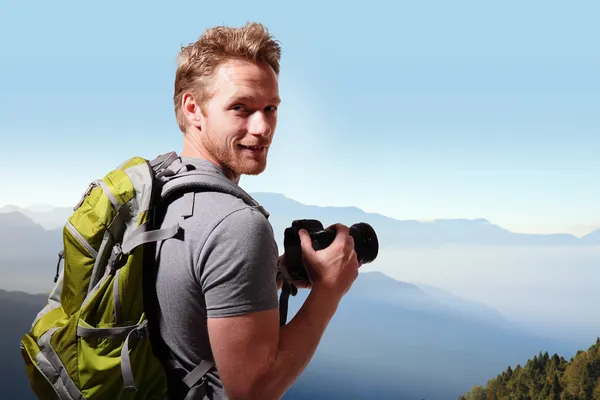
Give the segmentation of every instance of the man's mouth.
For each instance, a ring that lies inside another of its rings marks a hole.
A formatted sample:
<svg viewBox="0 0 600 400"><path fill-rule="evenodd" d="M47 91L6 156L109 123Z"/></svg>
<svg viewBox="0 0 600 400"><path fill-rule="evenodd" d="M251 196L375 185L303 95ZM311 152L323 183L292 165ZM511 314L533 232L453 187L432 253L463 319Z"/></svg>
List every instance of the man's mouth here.
<svg viewBox="0 0 600 400"><path fill-rule="evenodd" d="M262 150L266 148L266 146L258 145L249 145L239 144L240 147L251 150L258 151Z"/></svg>

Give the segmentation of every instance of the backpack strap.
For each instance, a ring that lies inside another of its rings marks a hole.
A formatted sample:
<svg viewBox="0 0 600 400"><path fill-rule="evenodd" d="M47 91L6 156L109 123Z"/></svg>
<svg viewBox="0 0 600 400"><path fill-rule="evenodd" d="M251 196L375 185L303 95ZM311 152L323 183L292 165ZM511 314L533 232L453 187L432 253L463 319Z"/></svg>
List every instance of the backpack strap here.
<svg viewBox="0 0 600 400"><path fill-rule="evenodd" d="M147 223L144 223L136 228L130 237L121 246L118 242L112 249L108 262L111 273L119 269L122 265L123 257L129 255L129 253L139 246L150 243L165 240L174 237L179 231L179 225L177 222L174 226L157 230L147 230Z"/></svg>
<svg viewBox="0 0 600 400"><path fill-rule="evenodd" d="M150 166L156 171L154 172L159 172L164 169L170 166L173 162L179 158L176 152L169 152L158 156L152 160L149 161Z"/></svg>
<svg viewBox="0 0 600 400"><path fill-rule="evenodd" d="M271 215L245 191L241 187L230 180L217 173L206 170L198 170L192 165L182 163L180 159L177 159L166 168L159 172L157 178L163 182L160 196L165 202L171 196L177 193L192 193L204 191L216 191L230 194L241 199L247 204L261 212L267 218Z"/></svg>

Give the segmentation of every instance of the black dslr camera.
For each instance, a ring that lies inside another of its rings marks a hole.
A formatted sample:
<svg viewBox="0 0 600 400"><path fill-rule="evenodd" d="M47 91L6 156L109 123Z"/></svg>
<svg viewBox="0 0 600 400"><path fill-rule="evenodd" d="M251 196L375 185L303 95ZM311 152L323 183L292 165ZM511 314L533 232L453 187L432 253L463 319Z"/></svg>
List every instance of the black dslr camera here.
<svg viewBox="0 0 600 400"><path fill-rule="evenodd" d="M287 278L293 281L309 282L307 272L302 260L302 253L300 237L298 233L299 229L304 229L309 233L314 250L320 250L326 248L332 243L336 236L336 229L332 227L325 229L320 221L312 219L302 219L293 221L292 225L284 230L285 263L287 268ZM373 228L367 223L362 222L352 225L349 229L349 234L354 238L354 248L356 252L359 263L364 264L372 262L377 256L379 247L377 236Z"/></svg>
<svg viewBox="0 0 600 400"><path fill-rule="evenodd" d="M312 242L312 247L317 251L328 247L334 240L337 234L335 227L324 228L320 221L312 219L302 219L293 221L292 225L284 230L285 266L282 270L284 278L280 300L280 326L286 325L288 304L290 294L294 297L297 293L297 288L293 282L310 282L302 257L301 241L298 232L302 228L308 232ZM364 264L372 262L377 256L379 247L377 236L374 230L369 224L362 222L352 225L349 229L349 234L354 238L354 247L359 263Z"/></svg>

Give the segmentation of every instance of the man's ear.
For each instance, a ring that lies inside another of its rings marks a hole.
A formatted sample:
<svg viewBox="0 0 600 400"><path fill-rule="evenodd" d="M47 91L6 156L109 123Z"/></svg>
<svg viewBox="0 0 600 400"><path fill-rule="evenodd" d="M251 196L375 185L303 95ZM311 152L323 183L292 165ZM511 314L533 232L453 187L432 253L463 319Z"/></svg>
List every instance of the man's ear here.
<svg viewBox="0 0 600 400"><path fill-rule="evenodd" d="M197 129L201 129L202 124L204 116L202 115L202 111L199 102L196 101L196 99L192 93L185 93L182 98L182 108L184 116L188 124L196 127Z"/></svg>

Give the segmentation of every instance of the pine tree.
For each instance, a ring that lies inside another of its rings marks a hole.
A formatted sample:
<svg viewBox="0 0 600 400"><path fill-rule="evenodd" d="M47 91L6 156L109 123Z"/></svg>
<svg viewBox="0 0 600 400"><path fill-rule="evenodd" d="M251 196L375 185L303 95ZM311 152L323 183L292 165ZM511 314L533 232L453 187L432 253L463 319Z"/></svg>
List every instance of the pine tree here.
<svg viewBox="0 0 600 400"><path fill-rule="evenodd" d="M562 388L559 380L558 373L555 372L552 379L551 391L550 396L550 400L560 400L560 396L562 391Z"/></svg>
<svg viewBox="0 0 600 400"><path fill-rule="evenodd" d="M586 399L591 399L592 393L594 389L593 375L590 364L586 363L580 379L580 394L581 398Z"/></svg>

